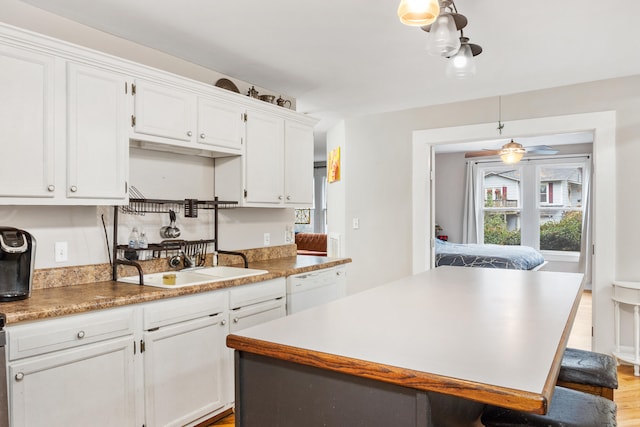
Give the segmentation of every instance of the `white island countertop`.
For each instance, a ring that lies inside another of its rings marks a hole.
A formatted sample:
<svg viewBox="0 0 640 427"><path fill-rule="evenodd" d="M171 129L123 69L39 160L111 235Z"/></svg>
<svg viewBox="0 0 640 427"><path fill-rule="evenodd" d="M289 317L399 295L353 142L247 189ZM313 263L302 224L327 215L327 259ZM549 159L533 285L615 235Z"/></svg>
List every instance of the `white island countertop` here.
<svg viewBox="0 0 640 427"><path fill-rule="evenodd" d="M237 332L227 337L228 346L238 350L422 390L428 390L525 411L545 413L552 395L561 360L580 300L582 275L571 273L540 272L457 267L439 267L318 307Z"/></svg>

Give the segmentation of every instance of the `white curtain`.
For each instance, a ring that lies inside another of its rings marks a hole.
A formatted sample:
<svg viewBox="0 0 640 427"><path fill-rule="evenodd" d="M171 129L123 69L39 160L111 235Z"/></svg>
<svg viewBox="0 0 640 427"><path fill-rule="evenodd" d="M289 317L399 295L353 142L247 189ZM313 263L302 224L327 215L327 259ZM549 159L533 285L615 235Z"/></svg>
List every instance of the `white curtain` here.
<svg viewBox="0 0 640 427"><path fill-rule="evenodd" d="M478 212L478 200L480 189L478 185L477 168L478 170L477 163L473 161L468 161L467 163L464 207L463 228L462 243L478 243L479 239Z"/></svg>
<svg viewBox="0 0 640 427"><path fill-rule="evenodd" d="M580 272L584 273L583 283L591 285L592 275L591 276L592 262L592 240L591 219L592 215L591 190L591 157L585 164L583 172L582 195L583 212L582 221L582 229L580 255L578 267Z"/></svg>

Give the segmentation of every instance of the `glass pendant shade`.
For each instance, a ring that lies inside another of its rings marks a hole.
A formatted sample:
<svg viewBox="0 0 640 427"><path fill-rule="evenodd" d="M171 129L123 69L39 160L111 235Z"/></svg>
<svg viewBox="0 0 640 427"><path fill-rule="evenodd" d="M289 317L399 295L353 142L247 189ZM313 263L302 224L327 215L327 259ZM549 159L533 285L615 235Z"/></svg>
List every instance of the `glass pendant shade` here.
<svg viewBox="0 0 640 427"><path fill-rule="evenodd" d="M505 153L500 156L502 161L506 164L513 164L517 163L522 159L523 155L523 153L511 152L509 153Z"/></svg>
<svg viewBox="0 0 640 427"><path fill-rule="evenodd" d="M451 57L456 54L460 48L461 44L454 19L449 13L444 13L439 16L431 26L427 43L427 52L432 55L437 56Z"/></svg>
<svg viewBox="0 0 640 427"><path fill-rule="evenodd" d="M474 59L471 48L468 44L462 44L460 48L456 54L449 58L446 70L447 76L453 78L465 78L474 76L476 72L475 60Z"/></svg>
<svg viewBox="0 0 640 427"><path fill-rule="evenodd" d="M500 157L502 161L506 164L513 164L517 163L521 160L523 156L526 151L522 145L511 140L512 141L504 145L500 151Z"/></svg>
<svg viewBox="0 0 640 427"><path fill-rule="evenodd" d="M441 11L437 0L401 0L398 9L398 17L403 24L410 26L423 26L432 24L436 19Z"/></svg>

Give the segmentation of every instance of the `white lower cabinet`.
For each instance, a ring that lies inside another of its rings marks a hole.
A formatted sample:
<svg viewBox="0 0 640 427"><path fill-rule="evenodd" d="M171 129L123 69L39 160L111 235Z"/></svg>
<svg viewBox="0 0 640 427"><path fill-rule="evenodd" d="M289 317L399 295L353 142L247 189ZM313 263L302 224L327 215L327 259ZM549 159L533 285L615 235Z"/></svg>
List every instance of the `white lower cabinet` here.
<svg viewBox="0 0 640 427"><path fill-rule="evenodd" d="M146 426L175 426L194 425L208 418L224 409L228 402L227 380L228 362L225 340L228 332L227 315L227 292L223 291L177 298L151 304L145 308L144 322L145 326L143 354L144 359L145 407Z"/></svg>
<svg viewBox="0 0 640 427"><path fill-rule="evenodd" d="M92 313L7 327L8 341L8 376L11 427L46 426L84 426L91 425L112 426L136 426L136 399L134 337L134 308L125 308Z"/></svg>
<svg viewBox="0 0 640 427"><path fill-rule="evenodd" d="M123 426L135 426L134 369L134 342L129 336L75 349L57 352L47 356L37 357L10 364L9 369L11 403L10 408L11 425L15 427L24 426L87 426L94 425L118 427Z"/></svg>
<svg viewBox="0 0 640 427"><path fill-rule="evenodd" d="M230 330L238 330L285 315L286 284L284 277L248 285L134 305L26 323L7 327L7 347L10 418L12 427L50 426L54 427L97 426L194 426L233 406L234 394L232 351L226 347L226 337Z"/></svg>

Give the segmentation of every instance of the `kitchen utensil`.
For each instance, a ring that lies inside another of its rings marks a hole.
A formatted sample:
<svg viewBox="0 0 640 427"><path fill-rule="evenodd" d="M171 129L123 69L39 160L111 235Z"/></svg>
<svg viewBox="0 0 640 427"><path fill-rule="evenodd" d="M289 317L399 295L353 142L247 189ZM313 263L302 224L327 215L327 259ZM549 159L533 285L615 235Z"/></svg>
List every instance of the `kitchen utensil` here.
<svg viewBox="0 0 640 427"><path fill-rule="evenodd" d="M174 239L180 236L181 232L179 228L175 226L176 218L176 214L174 210L169 210L170 221L170 225L162 227L160 230L161 237L166 238Z"/></svg>
<svg viewBox="0 0 640 427"><path fill-rule="evenodd" d="M291 101L289 100L284 99L280 96L276 101L277 105L282 107L289 108L291 107Z"/></svg>
<svg viewBox="0 0 640 427"><path fill-rule="evenodd" d="M275 96L273 95L260 95L259 98L261 100L269 103L273 103Z"/></svg>
<svg viewBox="0 0 640 427"><path fill-rule="evenodd" d="M220 78L215 84L216 87L219 87L239 94L239 90L237 86L230 80L225 78Z"/></svg>
<svg viewBox="0 0 640 427"><path fill-rule="evenodd" d="M258 96L259 92L256 90L254 86L252 86L248 91L248 96L249 96L253 98L258 98Z"/></svg>

